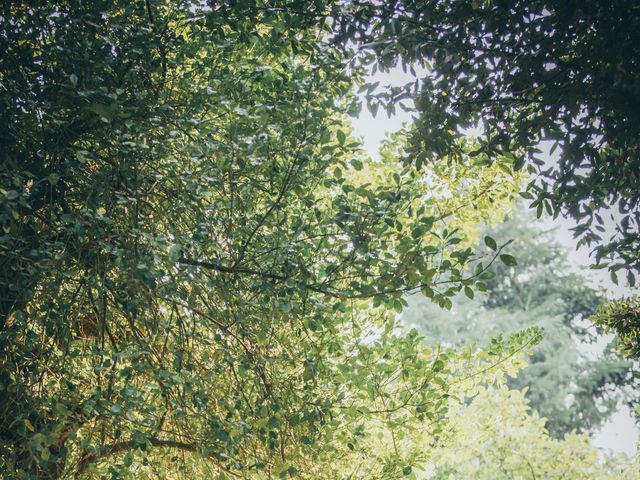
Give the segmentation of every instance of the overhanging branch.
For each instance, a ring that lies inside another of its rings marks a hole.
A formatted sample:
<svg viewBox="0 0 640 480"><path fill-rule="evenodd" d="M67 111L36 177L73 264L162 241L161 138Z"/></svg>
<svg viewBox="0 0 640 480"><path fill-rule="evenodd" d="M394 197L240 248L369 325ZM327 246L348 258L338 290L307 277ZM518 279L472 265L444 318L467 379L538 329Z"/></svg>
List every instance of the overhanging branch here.
<svg viewBox="0 0 640 480"><path fill-rule="evenodd" d="M75 474L80 475L92 463L109 456L117 455L136 448L133 443L124 442L118 442L104 448L99 452L85 455L79 462ZM146 440L148 444L154 447L165 448L171 448L193 453L199 453L199 446L189 443L173 440L160 439L156 437L147 437ZM212 453L206 456L207 458L216 462L217 467L229 474L237 478L241 478L241 475L231 470L227 467L221 464L219 459Z"/></svg>

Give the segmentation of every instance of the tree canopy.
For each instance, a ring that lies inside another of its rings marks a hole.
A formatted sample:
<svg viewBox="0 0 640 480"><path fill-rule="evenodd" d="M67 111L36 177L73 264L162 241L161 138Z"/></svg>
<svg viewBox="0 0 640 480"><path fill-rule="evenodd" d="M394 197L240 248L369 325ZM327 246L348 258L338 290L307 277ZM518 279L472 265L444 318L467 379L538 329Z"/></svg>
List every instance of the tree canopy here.
<svg viewBox="0 0 640 480"><path fill-rule="evenodd" d="M615 342L610 342L597 357L592 358L596 343L603 340L588 321L601 303L606 302L602 293L588 284L583 272L576 272L566 259L568 252L553 240L552 234L531 226L531 216L521 209L517 209L509 220L484 232L482 243L493 246L496 237L513 239L508 250L517 252L518 266L497 265L495 279L486 281L486 289L472 299L456 300L451 311L440 310L418 295L408 298L409 308L403 312L403 321L419 329L430 344L444 343L449 345L486 344L489 336L516 331L536 325L544 331L544 339L528 360L529 365L507 383L514 389L527 389L526 396L532 408L547 421L546 428L553 436L560 437L573 431L584 432L594 431L616 411L626 386L634 385L633 366L615 353Z"/></svg>
<svg viewBox="0 0 640 480"><path fill-rule="evenodd" d="M545 210L552 215L568 214L578 222L574 232L580 243L594 247L596 264L615 271L626 270L632 287L640 264L638 238L640 226L640 160L638 148L640 141L640 9L634 0L596 1L432 1L385 2L378 6L356 1L356 12L342 24L346 33L356 30L370 41L360 49L365 63L377 61L381 69L396 64L426 66L426 74L416 78L422 81L397 91L382 91L375 100L389 106L413 93L419 115L412 141L412 153L406 160L419 167L445 155L459 160L455 140L470 127L481 127L480 146L473 152L481 163L493 161L496 156L509 155L516 170L525 166L534 176L523 194L540 216ZM554 162L545 160L539 147L542 141L550 142Z"/></svg>
<svg viewBox="0 0 640 480"><path fill-rule="evenodd" d="M454 295L486 289L496 263L516 264L499 241L487 252L473 250L479 222L501 220L524 182L512 150L481 138L452 137L438 157L423 158L417 138L425 133L426 113L374 162L366 158L350 130L349 116L357 107L357 88L371 90L370 109L386 98L391 109L407 92L391 90L380 96L361 83L371 64L385 69L398 60L417 61L426 20L446 26L450 15L444 3L296 1L57 1L4 3L0 15L0 398L0 472L7 479L112 478L333 478L415 478L419 466L428 464L448 427L449 413L516 372L541 336L537 327L493 339L485 349L426 346L416 331L402 331L395 316L406 306L405 293L419 291L443 308L451 308ZM419 110L427 113L428 88L416 97ZM403 45L405 36L419 39L410 49ZM624 244L617 253L635 269L626 252ZM428 20L421 12L429 7L438 15ZM425 50L419 58L440 57L436 51ZM608 135L607 146L622 148Z"/></svg>
<svg viewBox="0 0 640 480"><path fill-rule="evenodd" d="M571 434L560 440L550 437L544 427L545 421L531 411L522 392L501 388L482 391L469 405L459 405L452 417L447 446L434 454L434 479L447 480L462 478L511 480L516 478L531 479L540 478L558 480L566 478L579 479L607 479L636 478L638 474L637 462L626 457L622 460L610 457L601 460L595 448L590 444L588 436ZM500 417L500 421L495 421L496 414Z"/></svg>

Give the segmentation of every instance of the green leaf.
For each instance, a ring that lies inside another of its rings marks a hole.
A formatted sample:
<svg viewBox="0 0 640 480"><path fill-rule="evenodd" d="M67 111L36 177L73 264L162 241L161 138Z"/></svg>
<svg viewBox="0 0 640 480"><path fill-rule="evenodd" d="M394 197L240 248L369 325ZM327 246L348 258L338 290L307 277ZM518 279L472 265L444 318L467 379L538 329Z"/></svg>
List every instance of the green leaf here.
<svg viewBox="0 0 640 480"><path fill-rule="evenodd" d="M175 244L170 247L168 254L169 260L174 263L182 256L182 245L178 244Z"/></svg>
<svg viewBox="0 0 640 480"><path fill-rule="evenodd" d="M484 271L480 276L479 278L483 280L490 280L495 278L496 276L495 272L491 271Z"/></svg>
<svg viewBox="0 0 640 480"><path fill-rule="evenodd" d="M491 249L491 250L496 251L497 249L497 244L495 240L490 236L486 235L484 238L485 245Z"/></svg>
<svg viewBox="0 0 640 480"><path fill-rule="evenodd" d="M292 304L289 302L288 302L285 301L280 303L280 309L284 312L286 313L291 312L292 308Z"/></svg>
<svg viewBox="0 0 640 480"><path fill-rule="evenodd" d="M50 449L45 447L45 448L42 449L40 453L41 459L44 461L48 461L51 455Z"/></svg>
<svg viewBox="0 0 640 480"><path fill-rule="evenodd" d="M517 262L515 258L511 255L507 254L501 254L499 257L503 264L507 266L516 266Z"/></svg>
<svg viewBox="0 0 640 480"><path fill-rule="evenodd" d="M526 191L519 192L519 194L522 198L524 198L530 200L534 200L535 198L531 193Z"/></svg>
<svg viewBox="0 0 640 480"><path fill-rule="evenodd" d="M464 288L464 292L466 296L470 299L474 299L474 292L469 286L465 286Z"/></svg>
<svg viewBox="0 0 640 480"><path fill-rule="evenodd" d="M346 141L346 137L345 133L341 130L338 130L336 133L338 141L340 145L344 145L345 141Z"/></svg>
<svg viewBox="0 0 640 480"><path fill-rule="evenodd" d="M610 277L612 282L616 285L618 285L618 278L616 272L612 270L610 273Z"/></svg>
<svg viewBox="0 0 640 480"><path fill-rule="evenodd" d="M524 165L525 161L525 159L523 155L519 155L519 156L513 158L513 167L514 171L518 171L521 170Z"/></svg>
<svg viewBox="0 0 640 480"><path fill-rule="evenodd" d="M411 235L414 240L417 240L421 238L427 230L424 225L418 225L412 230Z"/></svg>

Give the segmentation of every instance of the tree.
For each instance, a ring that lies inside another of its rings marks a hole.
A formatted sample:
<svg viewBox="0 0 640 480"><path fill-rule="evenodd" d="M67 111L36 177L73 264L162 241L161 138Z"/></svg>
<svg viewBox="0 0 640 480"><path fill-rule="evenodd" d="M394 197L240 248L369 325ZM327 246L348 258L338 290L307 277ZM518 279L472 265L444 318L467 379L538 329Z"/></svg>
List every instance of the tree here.
<svg viewBox="0 0 640 480"><path fill-rule="evenodd" d="M419 290L445 308L458 291L472 292L492 275L488 268L505 255L498 246L491 255L475 256L465 226L469 218L500 216L508 207L517 177L501 158L491 167L471 161L474 143L460 138L455 148L466 160L461 168L447 168L448 157L433 169L430 180L392 155L377 163L367 162L349 131L348 115L355 103L354 85L365 72L350 55L352 33L347 20L362 6L343 2L198 1L4 2L0 25L0 97L1 141L0 412L0 470L5 478L144 478L159 474L195 478L403 478L428 459L422 438L439 436L452 394L462 389L466 396L509 373L541 335L535 328L495 341L485 350L441 350L425 346L415 331L399 335L394 315L406 306L405 293ZM444 185L461 187L461 198L448 203Z"/></svg>
<svg viewBox="0 0 640 480"><path fill-rule="evenodd" d="M591 318L595 325L604 328L606 332L615 331L620 339L618 347L626 357L634 359L640 358L640 299L637 295L632 297L611 301L599 307L597 311Z"/></svg>
<svg viewBox="0 0 640 480"><path fill-rule="evenodd" d="M579 479L638 479L638 467L637 462L624 456L601 459L587 436L572 434L561 440L554 439L548 435L544 427L545 421L529 409L528 403L522 392L501 387L483 390L469 405L460 404L456 410L452 409L451 424L442 448L435 450L432 462L434 473L430 478L441 480L463 478L508 480L517 478L530 480L541 479L559 480L564 478Z"/></svg>
<svg viewBox="0 0 640 480"><path fill-rule="evenodd" d="M465 129L481 125L480 145L475 154L487 154L489 159L479 158L479 162L492 162L495 156L510 156L516 171L525 165L534 176L522 196L530 199L539 216L546 210L550 215L570 215L578 224L574 231L579 244L594 245L595 264L609 267L611 271L626 270L632 287L640 264L638 237L640 226L640 159L638 147L640 138L640 13L634 0L594 1L419 1L383 2L356 2L341 24L343 35L364 39L359 52L363 63L384 69L401 63L405 69L416 64L427 66L422 81L399 88L368 91L374 110L381 104L391 109L408 97L414 97L419 117L412 138L412 153L406 160L419 168L446 155L454 162L459 161L456 141ZM552 142L551 154L559 147L557 159L550 161L541 158L539 148L542 141Z"/></svg>
<svg viewBox="0 0 640 480"><path fill-rule="evenodd" d="M450 379L485 379L518 351L536 343L539 334L531 330L482 354L442 352L423 346L415 334L396 336L393 312L403 310L403 293L420 289L444 307L460 289L470 289L488 273L454 227L469 204L447 212L424 200L430 187L414 169L401 167L397 159L364 166L358 143L349 136L347 111L353 100L353 79L344 68L349 59L333 47L313 15L291 15L287 11L251 4L251 13L235 2L207 6L197 2L68 2L61 0L34 6L31 2L4 4L0 26L2 147L0 321L0 466L4 478L139 478L161 470L177 476L347 478L354 464L365 478L404 476L420 452L389 448L404 431L436 431L445 412ZM453 368L461 357L479 370ZM480 167L463 170L471 181L478 177ZM447 181L445 168L438 170L433 181ZM510 182L510 171L491 183ZM491 205L493 211L508 207L500 201Z"/></svg>
<svg viewBox="0 0 640 480"><path fill-rule="evenodd" d="M598 428L617 408L624 386L633 384L631 365L617 356L610 344L596 361L585 350L586 346L595 342L598 337L588 326L587 320L604 300L602 294L588 285L584 277L570 268L565 250L555 243L549 232L543 232L531 226L532 218L521 210L516 210L513 217L504 223L487 231L484 240L489 252L495 244L494 237L514 240L509 248L518 253L518 266L500 264L495 267L496 278L485 282L484 292L472 300L458 300L450 313L433 308L418 296L409 299L409 307L403 314L404 321L419 328L431 344L441 342L451 345L485 344L490 336L516 331L535 324L544 330L544 339L529 360L530 365L509 382L509 386L516 389L526 388L526 396L532 408L548 421L546 427L557 438L573 431L591 432Z"/></svg>

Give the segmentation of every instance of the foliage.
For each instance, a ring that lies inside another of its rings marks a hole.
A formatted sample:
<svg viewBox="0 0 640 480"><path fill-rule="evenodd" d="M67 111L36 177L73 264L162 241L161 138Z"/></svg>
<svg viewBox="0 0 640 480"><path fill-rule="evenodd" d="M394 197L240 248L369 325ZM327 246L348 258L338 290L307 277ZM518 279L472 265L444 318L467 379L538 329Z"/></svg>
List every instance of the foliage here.
<svg viewBox="0 0 640 480"><path fill-rule="evenodd" d="M399 334L393 319L406 305L403 294L419 290L444 308L460 290L470 295L495 274L487 270L499 259L509 266L516 261L498 246L488 255L477 256L469 244L473 233L467 222L500 217L521 179L500 161L488 172L485 159L452 169L449 156L427 178L393 154L367 167L358 142L349 135L348 115L355 107L354 83L361 79L365 69L352 61L360 23L375 33L378 20L363 14L382 5L323 1L94 1L82 3L58 0L47 2L4 2L0 21L0 189L0 471L5 478L247 478L411 478L413 469L427 461L424 438L438 438L453 395L470 396L514 370L540 335L536 329L494 340L484 352L467 349L441 351L424 345L416 333ZM472 158L474 144L458 140L457 156Z"/></svg>
<svg viewBox="0 0 640 480"><path fill-rule="evenodd" d="M523 196L530 199L539 216L545 211L557 217L562 211L577 220L575 234L581 244L594 245L596 263L613 271L627 270L631 285L640 266L638 235L640 227L639 151L640 129L640 13L634 0L601 1L597 0L500 1L490 0L434 1L410 0L398 2L357 2L352 16L343 21L343 30L368 40L359 51L363 63L385 69L400 63L405 69L417 64L427 67L421 82L401 88L380 90L369 95L375 108L382 104L391 108L413 95L419 115L412 139L413 153L409 161L419 167L447 155L456 157L456 141L466 128L481 126L480 146L474 153L488 155L488 162L510 155L515 170L526 164L534 176ZM541 157L540 141L551 143L551 154L558 153L551 162ZM613 213L610 221L604 213Z"/></svg>
<svg viewBox="0 0 640 480"><path fill-rule="evenodd" d="M359 144L350 137L347 113L353 98L353 78L343 69L348 59L331 47L316 20L270 8L245 12L234 2L207 7L197 2L91 2L81 5L60 0L33 8L29 2L6 4L2 14L2 147L0 321L0 466L4 478L139 478L167 471L174 476L348 478L353 467L360 478L397 478L422 458L416 449L388 449L404 431L435 432L445 412L449 385L460 359L478 369L464 374L476 381L490 380L502 362L538 339L531 331L507 343L498 342L485 354L434 351L420 344L415 334L395 335L393 315L405 306L404 292L420 290L446 308L460 289L472 290L500 251L481 262L457 231L467 204L448 212L424 195L429 186L415 169L398 167L397 158L371 167L369 179L358 175L364 166ZM456 182L475 179L480 166L457 173ZM485 192L472 194L480 203Z"/></svg>
<svg viewBox="0 0 640 480"><path fill-rule="evenodd" d="M432 462L434 473L423 477L441 480L466 479L471 478L480 480L537 479L559 480L565 478L578 479L639 479L639 472L634 462L623 455L600 460L598 452L590 443L589 436L570 434L560 441L548 436L544 426L545 421L530 411L523 392L501 388L485 389L468 406L461 404L450 412L450 428L441 448L435 451Z"/></svg>
<svg viewBox="0 0 640 480"><path fill-rule="evenodd" d="M490 336L502 332L509 333L535 324L544 330L544 339L528 361L530 365L508 383L512 388L521 389L526 388L526 396L533 409L548 421L546 427L556 438L572 431L587 432L595 430L616 410L622 387L633 384L631 366L608 348L596 360L584 350L599 338L587 326L587 320L604 298L598 291L588 286L584 277L571 269L567 260L567 252L555 243L548 232L543 232L531 226L530 216L518 209L508 221L487 231L484 240L490 252L495 243L492 237L513 239L509 248L517 252L518 265L514 267L501 264L495 266L496 278L485 282L484 292L472 299L457 299L451 312L442 312L417 295L408 299L409 307L403 314L403 321L418 328L431 344L439 342L454 346L473 343L484 344Z"/></svg>
<svg viewBox="0 0 640 480"><path fill-rule="evenodd" d="M592 321L597 325L604 328L607 332L611 331L615 331L620 339L618 347L625 356L635 359L640 358L640 297L636 296L628 297L608 302L598 308L597 312L591 317Z"/></svg>
<svg viewBox="0 0 640 480"><path fill-rule="evenodd" d="M424 188L420 193L422 203L426 202L437 215L433 218L435 222L446 221L449 228L455 229L464 245L475 245L479 238L481 225L498 223L504 220L507 213L511 211L523 182L523 175L513 172L510 168L510 158L502 157L491 165L478 164L473 162L469 154L478 148L478 143L473 138L464 137L457 140L458 155L466 157L465 161L452 164L449 157L445 155L429 165L428 171L423 172ZM406 141L414 128L405 127L384 141L380 152L383 162L396 169L401 168L404 161L411 156L411 148Z"/></svg>

